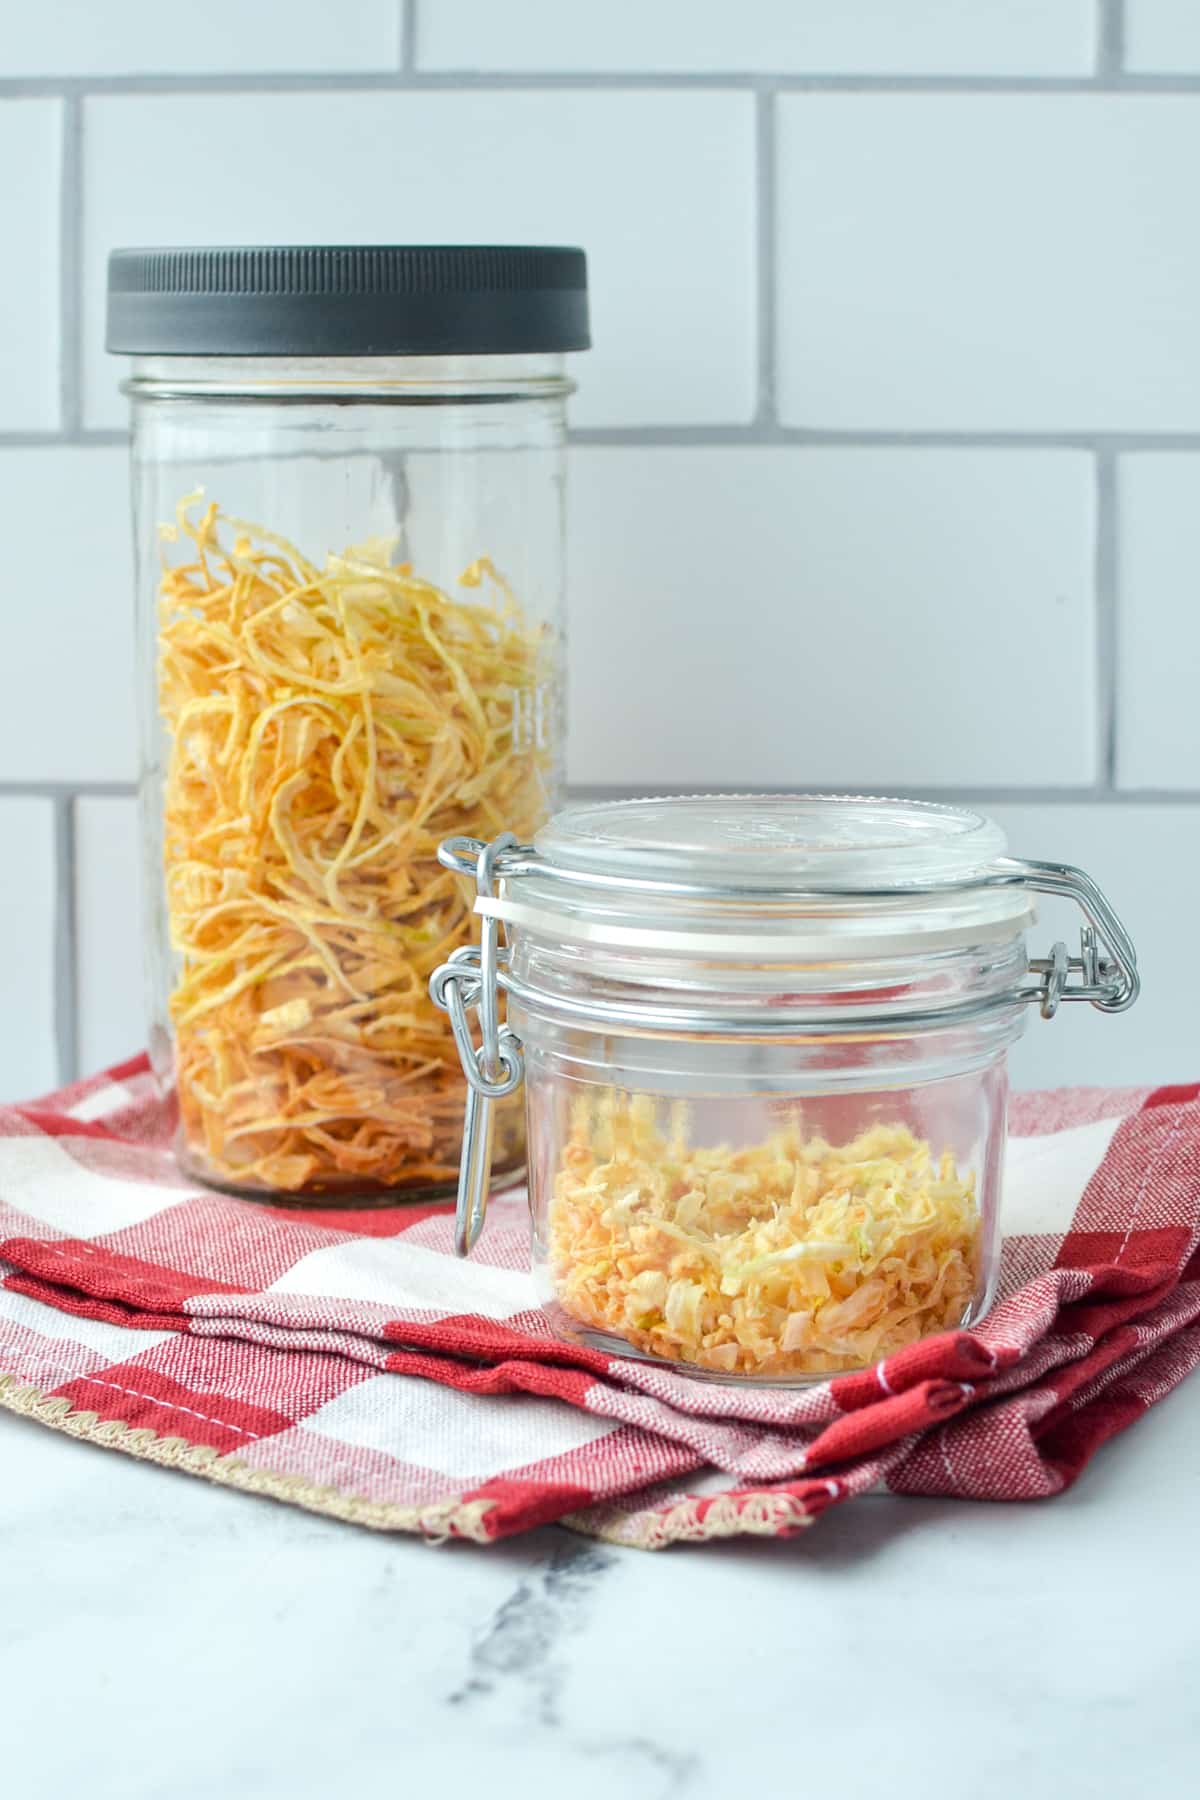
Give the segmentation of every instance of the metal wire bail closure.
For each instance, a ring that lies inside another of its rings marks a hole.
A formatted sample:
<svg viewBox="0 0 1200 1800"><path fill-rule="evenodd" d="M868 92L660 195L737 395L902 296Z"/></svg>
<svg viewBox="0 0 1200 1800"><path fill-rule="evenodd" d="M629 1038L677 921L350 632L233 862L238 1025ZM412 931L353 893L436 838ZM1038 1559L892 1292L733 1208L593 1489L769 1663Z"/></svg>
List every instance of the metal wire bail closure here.
<svg viewBox="0 0 1200 1800"><path fill-rule="evenodd" d="M1080 954L1072 958L1064 942L1055 942L1048 957L1029 959L1029 969L1038 979L1036 984L1022 991L1024 998L1039 1005L1042 1018L1053 1019L1062 1001L1083 1001L1108 1014L1127 1010L1138 998L1141 986L1134 944L1122 921L1092 877L1076 866L1006 859L1000 867L1032 891L1074 899L1087 921L1080 927Z"/></svg>
<svg viewBox="0 0 1200 1800"><path fill-rule="evenodd" d="M519 1040L507 1025L499 1024L499 923L494 917L482 919L480 945L460 947L430 978L429 991L434 1003L447 1013L468 1086L455 1217L455 1253L466 1257L477 1241L484 1224L492 1162L495 1102L517 1090L524 1078L524 1064ZM518 843L514 835L506 832L487 845L474 844L476 885L480 897L493 895L497 857ZM473 1009L479 1012L482 1042L476 1050L467 1013ZM460 849L467 840L450 840ZM456 862L445 865L460 869Z"/></svg>
<svg viewBox="0 0 1200 1800"><path fill-rule="evenodd" d="M430 997L448 1014L468 1086L456 1214L455 1249L463 1257L474 1247L484 1223L492 1156L494 1102L516 1091L525 1076L520 1039L499 1017L499 989L525 1001L538 1001L574 1023L737 1036L774 1034L762 1018L740 1019L709 1012L663 1011L652 1004L624 1005L533 994L508 973L508 949L499 943L499 918L482 907L480 944L460 947L430 978ZM1129 933L1097 884L1082 870L1071 865L999 858L984 875L928 890L943 893L978 888L1015 887L1074 900L1083 914L1078 957L1060 940L1045 957L1027 960L1031 980L1006 992L930 1011L907 1011L902 1018L909 1028L943 1027L1021 1002L1037 1004L1043 1018L1053 1018L1062 1002L1085 1002L1104 1012L1122 1012L1132 1005L1141 991L1135 949ZM438 850L441 866L467 877L474 873L479 900L494 900L497 884L528 873L567 884L587 884L657 895L696 898L760 898L760 894L679 881L609 878L556 867L508 832L487 844L468 838L448 838ZM820 897L883 898L914 890L882 887L877 889L823 889ZM860 1030L895 1026L897 1017L858 1018ZM467 1014L479 1011L482 1042L476 1049ZM781 1017L774 1026L780 1034L795 1028Z"/></svg>

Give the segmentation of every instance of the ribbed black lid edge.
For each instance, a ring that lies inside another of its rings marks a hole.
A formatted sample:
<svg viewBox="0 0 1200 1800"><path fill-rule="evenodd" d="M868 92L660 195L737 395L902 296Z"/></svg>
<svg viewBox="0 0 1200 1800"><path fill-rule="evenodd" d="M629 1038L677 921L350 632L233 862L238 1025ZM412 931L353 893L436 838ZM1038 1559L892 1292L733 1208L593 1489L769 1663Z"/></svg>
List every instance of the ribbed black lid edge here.
<svg viewBox="0 0 1200 1800"><path fill-rule="evenodd" d="M590 347L586 261L583 250L566 247L516 246L281 246L116 250L109 259L107 349L123 354L344 356L531 353L581 350Z"/></svg>

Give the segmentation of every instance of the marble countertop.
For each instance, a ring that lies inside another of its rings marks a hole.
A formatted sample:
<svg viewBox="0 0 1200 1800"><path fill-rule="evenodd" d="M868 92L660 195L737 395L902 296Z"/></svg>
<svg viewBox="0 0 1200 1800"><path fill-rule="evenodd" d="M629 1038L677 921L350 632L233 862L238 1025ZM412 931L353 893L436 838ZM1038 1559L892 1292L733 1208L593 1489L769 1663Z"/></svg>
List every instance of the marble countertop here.
<svg viewBox="0 0 1200 1800"><path fill-rule="evenodd" d="M654 1800L830 1795L845 1800L963 1795L965 1800L1105 1800L1142 1791L1182 1797L1194 1780L1200 1679L1200 1578L1196 1551L1200 1468L1200 1380L1190 1382L1102 1452L1072 1492L1051 1503L1009 1507L872 1498L839 1509L798 1539L649 1554L614 1549L553 1529L489 1549L380 1537L144 1465L0 1414L0 1675L6 1743L0 1788L12 1800L185 1800L372 1794Z"/></svg>

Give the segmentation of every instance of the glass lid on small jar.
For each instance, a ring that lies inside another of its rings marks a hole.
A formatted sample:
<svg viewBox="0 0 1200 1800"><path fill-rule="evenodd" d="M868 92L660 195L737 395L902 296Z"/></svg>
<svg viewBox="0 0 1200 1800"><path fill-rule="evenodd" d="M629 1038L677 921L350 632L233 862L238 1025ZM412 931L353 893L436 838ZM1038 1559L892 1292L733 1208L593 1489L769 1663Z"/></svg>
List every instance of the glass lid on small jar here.
<svg viewBox="0 0 1200 1800"><path fill-rule="evenodd" d="M534 837L536 851L554 865L619 878L667 880L749 888L754 891L827 891L838 888L903 884L919 888L976 874L1006 850L1004 835L995 823L973 812L936 804L877 797L767 794L634 799L570 807L557 815Z"/></svg>
<svg viewBox="0 0 1200 1800"><path fill-rule="evenodd" d="M995 823L967 810L920 802L866 797L757 795L627 800L571 807L557 814L535 835L528 859L501 858L502 894L477 904L509 925L552 931L573 942L739 958L856 957L1011 937L1033 920L1033 901L1026 889L1007 875L1005 836Z"/></svg>

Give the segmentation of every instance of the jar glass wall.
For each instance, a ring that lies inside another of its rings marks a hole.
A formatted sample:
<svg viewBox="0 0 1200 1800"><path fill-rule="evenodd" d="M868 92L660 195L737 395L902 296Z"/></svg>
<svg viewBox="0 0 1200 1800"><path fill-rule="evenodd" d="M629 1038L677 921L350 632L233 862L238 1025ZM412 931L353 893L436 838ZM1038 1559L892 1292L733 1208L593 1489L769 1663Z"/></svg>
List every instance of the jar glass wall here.
<svg viewBox="0 0 1200 1800"><path fill-rule="evenodd" d="M140 357L133 366L133 476L141 673L141 802L148 904L152 1065L178 1097L180 1157L188 1171L237 1193L324 1202L444 1192L457 1176L464 1085L447 1022L427 998L428 974L470 932L470 892L437 864L437 842L450 833L533 832L560 799L563 771L563 552L565 381L560 355L416 358ZM524 1126L516 1100L501 1111L496 1133L497 1175L520 1169Z"/></svg>
<svg viewBox="0 0 1200 1800"><path fill-rule="evenodd" d="M966 1324L987 1310L998 1266L1000 1177L1005 1136L1006 1054L995 1042L923 1048L947 1070L923 1082L911 1066L901 1085L845 1085L843 1046L825 1045L834 1091L822 1088L819 1048L778 1042L707 1046L697 1059L687 1038L655 1040L657 1072L646 1067L645 1046L612 1036L588 1044L586 1033L564 1034L524 1020L534 1270L540 1297L558 1333L597 1348L666 1360L717 1378L803 1379L862 1367L923 1336Z"/></svg>

